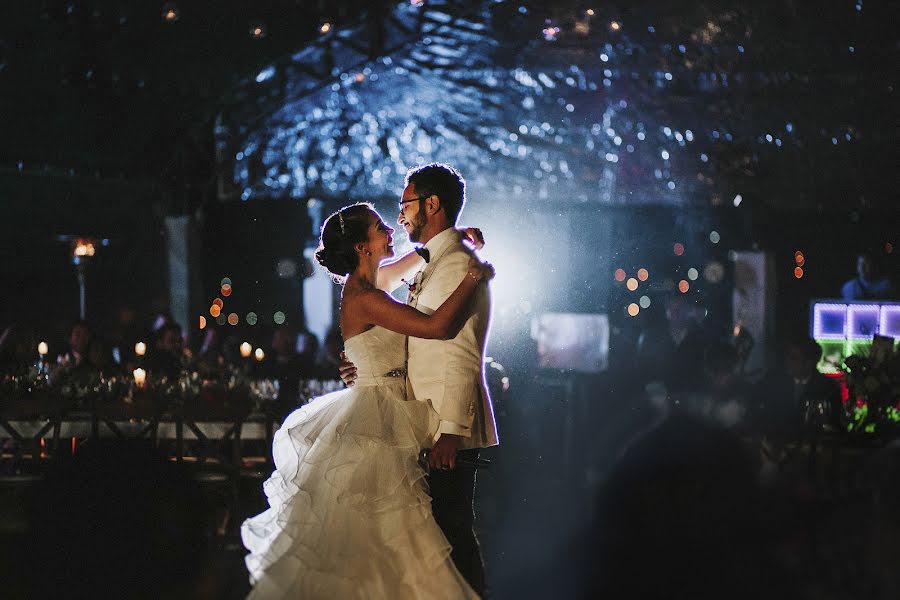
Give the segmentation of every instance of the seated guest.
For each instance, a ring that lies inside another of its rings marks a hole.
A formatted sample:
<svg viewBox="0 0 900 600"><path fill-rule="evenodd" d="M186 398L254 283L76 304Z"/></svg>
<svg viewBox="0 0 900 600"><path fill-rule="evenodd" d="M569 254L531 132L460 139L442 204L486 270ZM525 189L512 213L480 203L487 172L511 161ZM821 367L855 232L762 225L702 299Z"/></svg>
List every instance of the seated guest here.
<svg viewBox="0 0 900 600"><path fill-rule="evenodd" d="M70 329L68 340L69 347L67 351L58 357L58 363L74 369L89 368L89 363L87 359L87 355L92 336L91 330L89 324L85 321L81 320L74 323Z"/></svg>
<svg viewBox="0 0 900 600"><path fill-rule="evenodd" d="M808 429L828 425L836 430L840 429L841 401L838 385L816 369L822 353L821 347L811 338L804 336L794 336L785 343L781 364L763 378L757 385L757 405L756 426L766 433L789 435L797 435Z"/></svg>
<svg viewBox="0 0 900 600"><path fill-rule="evenodd" d="M176 322L170 322L163 325L157 332L152 351L148 353L146 364L147 369L154 378L166 377L170 379L178 379L184 364L184 344L181 326Z"/></svg>
<svg viewBox="0 0 900 600"><path fill-rule="evenodd" d="M844 284L842 288L842 297L846 300L866 300L870 299L883 300L890 300L896 298L896 291L890 279L885 275L881 274L878 263L873 255L869 253L862 253L857 256L857 276Z"/></svg>
<svg viewBox="0 0 900 600"><path fill-rule="evenodd" d="M91 340L87 352L87 361L91 369L105 375L111 375L121 370L114 360L111 349L107 344L105 340L99 336L94 336Z"/></svg>

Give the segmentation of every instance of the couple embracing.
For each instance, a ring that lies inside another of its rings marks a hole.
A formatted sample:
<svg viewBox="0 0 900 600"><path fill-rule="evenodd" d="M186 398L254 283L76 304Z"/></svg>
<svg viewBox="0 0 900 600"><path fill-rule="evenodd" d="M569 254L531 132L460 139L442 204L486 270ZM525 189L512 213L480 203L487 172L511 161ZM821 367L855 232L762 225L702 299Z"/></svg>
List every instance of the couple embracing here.
<svg viewBox="0 0 900 600"><path fill-rule="evenodd" d="M343 286L340 319L347 357L356 368L344 375L351 387L313 400L291 414L276 433L273 449L276 470L263 486L271 508L243 523L242 532L253 589L250 598L359 599L479 598L484 592L483 562L473 528L474 468L457 465L457 459L471 466L481 448L499 443L482 367L490 313L489 281L494 275L492 267L479 261L464 240L479 248L483 242L477 229L459 230L454 226L465 201L465 182L458 172L445 164L431 164L408 172L397 221L421 247L395 260L392 230L369 204L354 204L331 215L323 224L317 259ZM407 303L396 302L389 293L405 283L409 289ZM429 475L419 461L421 449L428 449Z"/></svg>

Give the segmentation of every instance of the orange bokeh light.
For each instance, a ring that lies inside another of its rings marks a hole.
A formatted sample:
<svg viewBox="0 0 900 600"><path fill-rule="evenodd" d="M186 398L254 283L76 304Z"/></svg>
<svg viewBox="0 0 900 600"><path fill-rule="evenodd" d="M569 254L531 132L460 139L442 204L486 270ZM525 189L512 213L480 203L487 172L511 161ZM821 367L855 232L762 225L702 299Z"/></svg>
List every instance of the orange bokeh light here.
<svg viewBox="0 0 900 600"><path fill-rule="evenodd" d="M803 269L799 266L794 268L794 277L798 279L799 279L803 277L804 273Z"/></svg>
<svg viewBox="0 0 900 600"><path fill-rule="evenodd" d="M201 315L199 318L199 327L201 330L205 328L207 324L207 320L206 320L205 316Z"/></svg>
<svg viewBox="0 0 900 600"><path fill-rule="evenodd" d="M637 278L641 281L645 281L649 278L649 274L648 270L644 268L640 268L637 273Z"/></svg>
<svg viewBox="0 0 900 600"><path fill-rule="evenodd" d="M637 303L632 303L628 305L627 310L628 314L633 317L637 315L638 314L640 310L640 309Z"/></svg>
<svg viewBox="0 0 900 600"><path fill-rule="evenodd" d="M210 315L215 318L219 317L221 312L221 309L219 305L215 304L213 304L210 308Z"/></svg>
<svg viewBox="0 0 900 600"><path fill-rule="evenodd" d="M232 292L232 286L228 284L226 284L221 286L221 294L226 297L230 296Z"/></svg>
<svg viewBox="0 0 900 600"><path fill-rule="evenodd" d="M624 281L626 277L626 273L623 269L619 268L618 270L617 268L614 274L614 277L616 281L620 282Z"/></svg>
<svg viewBox="0 0 900 600"><path fill-rule="evenodd" d="M638 281L634 278L629 278L626 283L626 286L629 291L634 291L637 289L638 285Z"/></svg>
<svg viewBox="0 0 900 600"><path fill-rule="evenodd" d="M224 302L219 298L217 298L211 303L221 309L224 307Z"/></svg>
<svg viewBox="0 0 900 600"><path fill-rule="evenodd" d="M687 293L690 288L689 282L686 280L680 280L678 284L678 288L681 293Z"/></svg>
<svg viewBox="0 0 900 600"><path fill-rule="evenodd" d="M239 321L239 316L235 313L230 313L228 316L228 323L233 326L237 325Z"/></svg>
<svg viewBox="0 0 900 600"><path fill-rule="evenodd" d="M673 247L673 251L676 256L680 256L684 254L685 249L684 245L680 243L675 243Z"/></svg>

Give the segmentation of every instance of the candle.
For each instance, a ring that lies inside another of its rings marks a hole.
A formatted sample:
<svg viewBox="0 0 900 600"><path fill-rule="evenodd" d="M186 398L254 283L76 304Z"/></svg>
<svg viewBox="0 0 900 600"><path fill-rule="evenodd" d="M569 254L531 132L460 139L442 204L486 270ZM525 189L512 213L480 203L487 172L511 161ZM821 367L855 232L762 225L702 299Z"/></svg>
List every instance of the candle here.
<svg viewBox="0 0 900 600"><path fill-rule="evenodd" d="M265 359L265 354L262 348L257 348L255 351L255 357L257 361L261 361Z"/></svg>
<svg viewBox="0 0 900 600"><path fill-rule="evenodd" d="M43 341L39 343L38 348L39 355L43 358L48 352L48 344Z"/></svg>
<svg viewBox="0 0 900 600"><path fill-rule="evenodd" d="M135 368L133 373L135 384L139 387L143 388L146 380L146 371L141 368Z"/></svg>
<svg viewBox="0 0 900 600"><path fill-rule="evenodd" d="M135 344L135 352L137 356L144 356L146 352L146 344L142 341Z"/></svg>
<svg viewBox="0 0 900 600"><path fill-rule="evenodd" d="M243 342L240 346L240 353L243 358L248 358L252 352L252 348L251 344L247 342Z"/></svg>

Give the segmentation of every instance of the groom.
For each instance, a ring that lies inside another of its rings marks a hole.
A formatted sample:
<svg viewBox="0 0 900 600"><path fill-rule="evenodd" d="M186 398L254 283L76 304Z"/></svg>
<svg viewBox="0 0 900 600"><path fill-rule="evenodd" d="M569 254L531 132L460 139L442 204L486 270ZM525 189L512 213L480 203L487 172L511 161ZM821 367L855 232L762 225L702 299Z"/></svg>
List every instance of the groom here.
<svg viewBox="0 0 900 600"><path fill-rule="evenodd" d="M455 338L447 340L430 340L408 337L408 392L411 399L431 402L440 417L438 432L429 456L431 471L428 479L434 516L452 547L452 558L458 569L477 593L483 597L485 591L484 570L480 549L474 531L474 513L475 469L467 467L456 468L457 457L470 464L477 460L481 448L499 444L493 411L482 370L490 316L491 300L489 286L483 284L477 290L464 325ZM446 300L466 275L469 260L474 254L463 242L455 226L465 201L465 183L460 173L448 165L435 163L409 170L399 207L398 224L404 228L412 242L425 245L418 250L426 261L426 267L415 276L406 303L430 315ZM349 374L343 378L348 384L355 376Z"/></svg>

